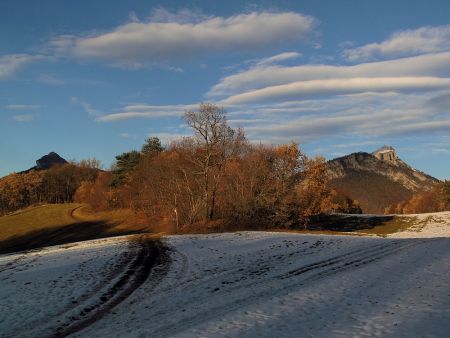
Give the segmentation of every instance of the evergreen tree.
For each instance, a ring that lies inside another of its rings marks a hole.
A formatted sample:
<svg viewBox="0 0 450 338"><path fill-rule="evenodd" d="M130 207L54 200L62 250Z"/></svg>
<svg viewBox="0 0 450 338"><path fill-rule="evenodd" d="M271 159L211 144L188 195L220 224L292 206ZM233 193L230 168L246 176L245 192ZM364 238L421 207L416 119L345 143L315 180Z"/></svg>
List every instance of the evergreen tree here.
<svg viewBox="0 0 450 338"><path fill-rule="evenodd" d="M115 176L111 184L113 186L118 186L123 184L128 174L138 165L141 158L141 153L135 150L126 152L116 156L116 168L114 172Z"/></svg>
<svg viewBox="0 0 450 338"><path fill-rule="evenodd" d="M144 145L143 145L141 150L142 154L152 156L157 154L163 151L164 149L161 144L160 138L156 137L150 137L145 140L145 141Z"/></svg>

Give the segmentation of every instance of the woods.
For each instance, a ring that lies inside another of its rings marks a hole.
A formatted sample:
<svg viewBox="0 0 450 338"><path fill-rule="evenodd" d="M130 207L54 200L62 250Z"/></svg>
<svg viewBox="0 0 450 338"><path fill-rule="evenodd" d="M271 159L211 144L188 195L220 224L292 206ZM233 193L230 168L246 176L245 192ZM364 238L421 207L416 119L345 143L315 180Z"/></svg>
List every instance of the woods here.
<svg viewBox="0 0 450 338"><path fill-rule="evenodd" d="M24 173L14 173L0 179L0 215L4 214L32 205L46 203L64 203L73 201L76 192L83 182L91 182L97 178L99 162L94 159L80 161L79 163L70 163L55 166L47 170L34 170Z"/></svg>
<svg viewBox="0 0 450 338"><path fill-rule="evenodd" d="M164 148L156 137L148 139L140 152L133 151L117 156L116 168L110 173L100 173L96 180L82 183L75 197L77 201L89 203L95 208L129 208L145 214L151 224L156 224L167 230L175 230L214 226L229 227L236 226L260 228L275 227L306 227L313 216L344 207L333 199L336 193L328 188L324 158L309 159L299 148L297 144L271 145L254 144L246 140L244 129L234 129L229 126L224 109L211 104L202 104L197 111L187 111L184 117L186 124L192 129L192 136L175 140Z"/></svg>

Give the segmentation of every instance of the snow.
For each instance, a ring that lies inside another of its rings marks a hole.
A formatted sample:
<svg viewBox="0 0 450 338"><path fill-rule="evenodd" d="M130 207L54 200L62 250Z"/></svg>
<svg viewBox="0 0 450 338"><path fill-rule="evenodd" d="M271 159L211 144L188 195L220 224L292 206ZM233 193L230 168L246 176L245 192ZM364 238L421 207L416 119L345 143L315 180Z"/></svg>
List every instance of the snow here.
<svg viewBox="0 0 450 338"><path fill-rule="evenodd" d="M414 220L413 225L404 231L395 233L389 236L391 237L400 238L423 238L446 237L450 237L450 212L440 212L438 213L412 214L403 216L410 218Z"/></svg>
<svg viewBox="0 0 450 338"><path fill-rule="evenodd" d="M62 318L70 318L79 306L91 292L101 293L104 276L112 273L124 260L124 256L131 244L124 238L111 238L106 240L97 240L46 248L24 253L0 256L0 336L5 337L19 337L42 336L50 330L56 327Z"/></svg>
<svg viewBox="0 0 450 338"><path fill-rule="evenodd" d="M80 337L297 337L366 337L409 337L414 336L447 337L450 331L450 239L448 232L450 213L417 216L419 220L427 220L411 230L396 234L397 238L309 235L289 233L249 232L203 235L168 236L162 240L170 249L170 263L168 271L158 273L159 266L142 285L104 316L73 335ZM124 236L110 239L76 243L70 246L59 246L21 254L0 256L0 337L51 336L60 323L69 320L78 321L77 314L86 304L95 303L100 294L125 273L131 257L139 249Z"/></svg>

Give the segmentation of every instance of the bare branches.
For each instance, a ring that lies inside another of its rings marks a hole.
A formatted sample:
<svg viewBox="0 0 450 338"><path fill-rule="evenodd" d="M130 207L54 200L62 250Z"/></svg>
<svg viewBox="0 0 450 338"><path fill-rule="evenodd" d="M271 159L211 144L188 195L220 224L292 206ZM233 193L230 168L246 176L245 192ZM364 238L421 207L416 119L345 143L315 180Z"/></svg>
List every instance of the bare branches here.
<svg viewBox="0 0 450 338"><path fill-rule="evenodd" d="M194 136L193 140L197 149L189 153L191 156L190 161L198 166L199 170L203 177L204 212L206 220L213 218L215 210L216 200L216 195L219 179L222 174L227 161L232 157L237 150L239 143L243 143L245 138L241 129L236 131L228 126L224 109L213 104L205 103L200 105L199 111L187 111L185 114L185 120L188 126L194 130Z"/></svg>

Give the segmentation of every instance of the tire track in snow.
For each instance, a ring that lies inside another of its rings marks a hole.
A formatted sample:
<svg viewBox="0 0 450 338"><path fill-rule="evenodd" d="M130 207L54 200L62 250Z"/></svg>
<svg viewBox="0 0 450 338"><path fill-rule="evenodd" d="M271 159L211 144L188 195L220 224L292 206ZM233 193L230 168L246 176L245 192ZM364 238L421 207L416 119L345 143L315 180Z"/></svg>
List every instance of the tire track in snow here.
<svg viewBox="0 0 450 338"><path fill-rule="evenodd" d="M165 252L167 250L160 240L151 240L145 239L145 236L141 236L138 241L141 247L136 258L118 281L113 284L107 291L99 295L97 294L92 295L92 298L96 298L93 304L80 310L79 314L57 328L54 333L49 335L49 337L65 337L80 331L86 328L99 320L106 315L115 307L121 303L126 299L147 280L156 266L160 265L163 267L156 273L154 273L153 286L157 285L167 273L170 260Z"/></svg>
<svg viewBox="0 0 450 338"><path fill-rule="evenodd" d="M313 282L336 274L354 270L382 259L396 253L410 249L421 244L436 240L437 239L426 239L424 240L403 240L387 243L378 244L374 247L370 247L366 249L359 249L324 260L303 266L285 273L268 277L263 280L255 280L230 288L225 288L221 291L207 294L206 297L215 297L224 301L222 304L214 305L192 315L188 315L180 321L176 323L167 323L157 328L152 334L152 336L170 336L182 332L213 319L222 317L229 313L256 302L261 299L265 299L274 297L289 293L292 290L298 288L307 283ZM176 310L186 304L174 303L171 308L165 308L164 312ZM199 304L198 308L202 308L201 303L207 304L206 299L198 298L193 300ZM288 283L281 287L276 284L281 279ZM246 291L243 296L237 297L236 294L240 291ZM158 314L148 314L156 319ZM188 299L187 302L192 303L193 299ZM197 308L191 304L189 308ZM247 291L251 287L251 294ZM272 288L276 288L275 292Z"/></svg>
<svg viewBox="0 0 450 338"><path fill-rule="evenodd" d="M325 249L321 244L325 244L322 240L318 240L313 243L305 242L301 244L309 244L306 247L293 251L288 254L271 256L264 259L265 266L276 262L276 264L285 262L291 260L293 255L297 258L313 255ZM238 266L234 266L229 269L223 269L218 272L211 274L209 270L205 270L205 274L203 276L183 281L178 284L184 283L188 284L182 288L186 290L193 286L187 283L194 282L197 284L206 283L211 280L218 279L216 278L224 275L236 273L243 271L242 267ZM262 275L270 271L268 267L264 270L260 264L256 262L255 266L248 272L249 274ZM326 242L326 246L333 246L338 245L341 243L337 240L332 242ZM177 249L176 251L181 254ZM359 250L365 250L364 248ZM249 283L253 285L255 283ZM183 253L182 255L186 257Z"/></svg>
<svg viewBox="0 0 450 338"><path fill-rule="evenodd" d="M26 337L31 335L45 337L65 337L80 331L86 328L110 313L112 309L124 301L145 282L150 283L150 287L154 288L165 276L169 267L170 259L166 252L167 248L160 240L147 238L143 235L137 239L133 240L121 262L108 272L106 278L102 279L103 284L97 283L95 287L85 294L77 298L58 314L38 323L34 322L32 326L28 325L20 332L16 332L18 337Z"/></svg>

